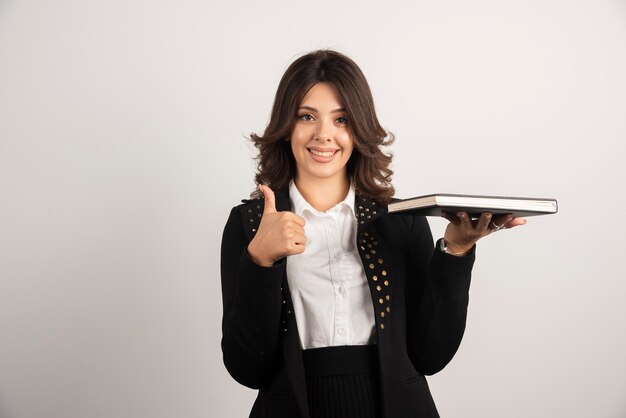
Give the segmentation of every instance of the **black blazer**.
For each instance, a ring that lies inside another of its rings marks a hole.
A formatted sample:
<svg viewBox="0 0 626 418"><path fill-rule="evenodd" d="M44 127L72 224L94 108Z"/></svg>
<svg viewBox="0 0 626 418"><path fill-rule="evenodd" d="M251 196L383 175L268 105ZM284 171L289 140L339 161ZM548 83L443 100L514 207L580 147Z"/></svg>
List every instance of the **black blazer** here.
<svg viewBox="0 0 626 418"><path fill-rule="evenodd" d="M386 214L386 209L357 195L355 206L358 221L357 246L365 270L373 301L379 358L383 415L388 418L439 417L424 376L438 372L452 359L460 344L465 328L471 271L474 260L474 248L468 256L457 257L433 249L432 235L425 217ZM270 267L262 267L251 261L246 250L259 225L264 205L264 199L248 200L232 209L223 234L221 254L221 269L223 300L222 347L225 366L234 379L246 386L260 390L249 417L296 418L309 418L304 371L297 325L287 282L285 258ZM288 190L276 191L276 206L279 211L290 210Z"/></svg>

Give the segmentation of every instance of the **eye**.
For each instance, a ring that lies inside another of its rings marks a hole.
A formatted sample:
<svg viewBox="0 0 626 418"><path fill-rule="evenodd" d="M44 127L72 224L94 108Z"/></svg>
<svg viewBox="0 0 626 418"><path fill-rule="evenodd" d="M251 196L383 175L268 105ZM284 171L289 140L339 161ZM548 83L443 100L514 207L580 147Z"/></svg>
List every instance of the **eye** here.
<svg viewBox="0 0 626 418"><path fill-rule="evenodd" d="M300 114L302 115L298 115L298 119L305 121L310 121L314 120L313 116L310 114Z"/></svg>
<svg viewBox="0 0 626 418"><path fill-rule="evenodd" d="M339 123L343 124L347 124L348 122L348 118L344 116L342 116L340 117L335 120Z"/></svg>

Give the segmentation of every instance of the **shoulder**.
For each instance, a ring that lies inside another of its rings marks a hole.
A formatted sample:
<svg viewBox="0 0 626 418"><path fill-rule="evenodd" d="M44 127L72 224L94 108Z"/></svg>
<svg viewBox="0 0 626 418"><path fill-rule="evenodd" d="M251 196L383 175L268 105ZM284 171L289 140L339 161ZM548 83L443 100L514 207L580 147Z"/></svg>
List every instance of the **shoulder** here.
<svg viewBox="0 0 626 418"><path fill-rule="evenodd" d="M231 219L236 218L245 230L249 230L250 233L255 233L260 223L264 208L264 200L261 196L257 198L249 199L242 199L239 204L232 208L231 215L230 214Z"/></svg>
<svg viewBox="0 0 626 418"><path fill-rule="evenodd" d="M412 234L426 232L430 233L430 227L427 218L421 215L390 213L386 212L380 219L380 223L385 227L395 229L400 229L408 232Z"/></svg>
<svg viewBox="0 0 626 418"><path fill-rule="evenodd" d="M264 205L264 197L258 197L256 198L246 199L242 199L241 201L234 209L247 212L250 209L250 214L255 209L263 211Z"/></svg>

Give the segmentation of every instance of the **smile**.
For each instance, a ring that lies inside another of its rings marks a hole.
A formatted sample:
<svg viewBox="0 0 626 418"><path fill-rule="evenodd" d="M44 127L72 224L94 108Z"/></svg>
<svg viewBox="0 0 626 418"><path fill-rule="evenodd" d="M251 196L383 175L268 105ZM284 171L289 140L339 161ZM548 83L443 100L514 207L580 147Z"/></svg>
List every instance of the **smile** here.
<svg viewBox="0 0 626 418"><path fill-rule="evenodd" d="M324 150L324 151L316 149L308 148L308 151L312 154L316 156L323 157L331 157L339 150L327 150L329 151Z"/></svg>

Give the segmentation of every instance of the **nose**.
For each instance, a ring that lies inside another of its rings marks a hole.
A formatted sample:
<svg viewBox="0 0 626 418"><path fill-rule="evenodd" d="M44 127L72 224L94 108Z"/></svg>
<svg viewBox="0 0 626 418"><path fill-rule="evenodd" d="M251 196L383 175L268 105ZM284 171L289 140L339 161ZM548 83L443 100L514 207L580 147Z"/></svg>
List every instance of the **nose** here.
<svg viewBox="0 0 626 418"><path fill-rule="evenodd" d="M326 142L331 142L333 134L333 126L332 121L325 120L321 120L318 124L314 139L317 141Z"/></svg>

